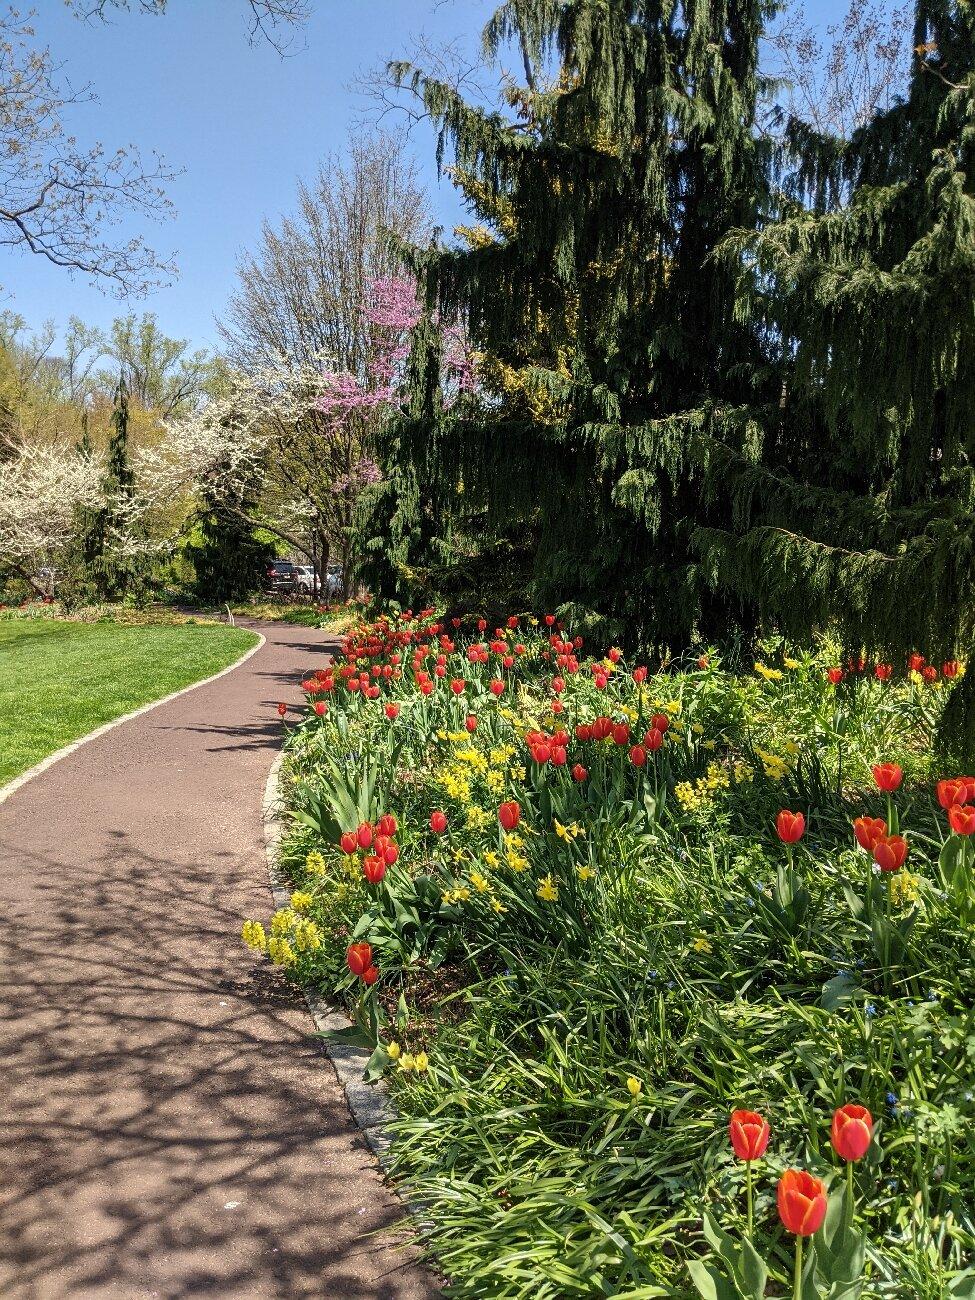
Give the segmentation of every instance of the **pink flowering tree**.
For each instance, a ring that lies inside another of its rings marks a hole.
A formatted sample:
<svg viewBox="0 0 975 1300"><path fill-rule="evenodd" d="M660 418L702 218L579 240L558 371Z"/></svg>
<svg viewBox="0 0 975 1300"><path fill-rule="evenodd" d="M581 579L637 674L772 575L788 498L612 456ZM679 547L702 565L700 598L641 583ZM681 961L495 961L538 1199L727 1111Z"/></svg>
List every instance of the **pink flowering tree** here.
<svg viewBox="0 0 975 1300"><path fill-rule="evenodd" d="M227 508L244 510L233 502L252 501L245 516L256 526L268 529L319 562L322 571L333 556L341 561L347 591L354 570L357 514L364 492L382 481L382 471L375 454L376 432L397 407L402 394L411 335L422 314L414 281L400 275L369 280L361 311L365 360L359 372L334 369L326 358L315 364L292 365L285 362L253 373L235 372L226 394L168 426L165 442L151 452L155 466L146 465L145 480L160 485L159 500L165 502L185 479L211 500L222 495ZM443 377L446 402L451 403L475 389L474 360L460 328L443 329Z"/></svg>

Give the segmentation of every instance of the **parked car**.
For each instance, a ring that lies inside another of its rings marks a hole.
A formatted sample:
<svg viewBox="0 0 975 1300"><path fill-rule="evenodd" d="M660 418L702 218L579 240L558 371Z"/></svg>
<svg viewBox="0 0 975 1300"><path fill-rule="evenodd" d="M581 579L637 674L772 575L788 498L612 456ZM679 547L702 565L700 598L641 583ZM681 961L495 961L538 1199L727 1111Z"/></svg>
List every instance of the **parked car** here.
<svg viewBox="0 0 975 1300"><path fill-rule="evenodd" d="M295 585L298 591L304 594L315 594L317 590L321 588L321 579L316 583L315 569L310 565L295 566Z"/></svg>
<svg viewBox="0 0 975 1300"><path fill-rule="evenodd" d="M266 578L267 586L273 591L294 591L297 586L297 566L290 561L274 560L267 565Z"/></svg>

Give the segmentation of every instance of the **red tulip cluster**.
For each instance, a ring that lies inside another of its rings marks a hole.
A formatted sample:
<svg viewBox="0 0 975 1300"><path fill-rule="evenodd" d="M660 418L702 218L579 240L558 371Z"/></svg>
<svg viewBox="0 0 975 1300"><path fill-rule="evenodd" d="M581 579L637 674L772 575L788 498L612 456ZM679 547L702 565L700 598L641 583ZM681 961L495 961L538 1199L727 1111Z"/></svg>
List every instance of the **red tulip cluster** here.
<svg viewBox="0 0 975 1300"><path fill-rule="evenodd" d="M781 1176L777 1188L777 1207L780 1219L787 1231L798 1237L811 1236L821 1227L827 1211L827 1191L822 1180L803 1170L789 1169ZM841 1159L850 1163L858 1161L864 1157L872 1141L873 1123L869 1110L856 1104L847 1104L834 1111L831 1127L831 1144ZM770 1129L766 1120L757 1112L736 1109L731 1115L728 1128L730 1141L736 1157L749 1165L749 1211L751 1207L751 1163L765 1155L770 1137Z"/></svg>
<svg viewBox="0 0 975 1300"><path fill-rule="evenodd" d="M362 979L365 984L370 985L375 983L378 978L379 972L373 962L373 955L371 945L365 942L351 944L348 948L346 959L348 968L353 975Z"/></svg>
<svg viewBox="0 0 975 1300"><path fill-rule="evenodd" d="M953 833L967 837L975 833L975 777L962 776L939 781L937 785L937 797L941 806L947 813L950 827Z"/></svg>
<svg viewBox="0 0 975 1300"><path fill-rule="evenodd" d="M387 868L398 860L399 850L394 838L397 828L396 818L391 814L383 814L376 823L362 822L355 831L344 831L340 838L340 848L349 856L361 851L369 850L362 862L363 873L368 882L376 885L384 878Z"/></svg>
<svg viewBox="0 0 975 1300"><path fill-rule="evenodd" d="M565 766L567 759L567 748L570 737L564 729L558 729L550 735L540 731L532 731L526 734L525 740L533 761L542 767L549 762L556 766Z"/></svg>

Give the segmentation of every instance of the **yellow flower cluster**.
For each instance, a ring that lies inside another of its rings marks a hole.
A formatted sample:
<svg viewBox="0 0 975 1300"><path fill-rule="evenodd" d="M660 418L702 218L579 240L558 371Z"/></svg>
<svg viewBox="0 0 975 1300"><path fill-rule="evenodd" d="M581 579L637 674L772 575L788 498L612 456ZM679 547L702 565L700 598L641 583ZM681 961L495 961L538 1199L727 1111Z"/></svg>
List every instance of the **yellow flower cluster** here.
<svg viewBox="0 0 975 1300"><path fill-rule="evenodd" d="M276 911L270 922L270 938L259 921L246 921L242 928L242 938L247 945L256 951L266 952L275 964L286 966L291 965L300 953L316 951L322 946L322 935L316 923L291 906ZM304 895L310 904L312 896Z"/></svg>
<svg viewBox="0 0 975 1300"><path fill-rule="evenodd" d="M311 892L297 890L291 893L290 900L291 909L299 913L306 912L312 906L313 898Z"/></svg>
<svg viewBox="0 0 975 1300"><path fill-rule="evenodd" d="M562 825L556 818L554 821L554 829L557 837L569 843L580 836L584 836L585 832L584 828L576 822L572 822L569 826Z"/></svg>
<svg viewBox="0 0 975 1300"><path fill-rule="evenodd" d="M706 774L693 783L686 781L679 783L675 788L675 796L685 811L700 811L712 805L714 796L717 792L730 787L730 776L726 769L718 763L713 762L708 765Z"/></svg>
<svg viewBox="0 0 975 1300"><path fill-rule="evenodd" d="M398 1042L392 1041L386 1045L386 1052L391 1061L398 1063L399 1070L410 1072L422 1073L428 1069L428 1057L425 1051L414 1053L405 1053Z"/></svg>
<svg viewBox="0 0 975 1300"><path fill-rule="evenodd" d="M919 896L918 878L907 870L903 870L891 874L889 881L890 893L892 903L896 906L904 906L917 900Z"/></svg>
<svg viewBox="0 0 975 1300"><path fill-rule="evenodd" d="M305 863L305 868L308 875L315 876L320 876L325 874L326 870L326 864L325 859L321 852L314 850L308 853Z"/></svg>
<svg viewBox="0 0 975 1300"><path fill-rule="evenodd" d="M263 926L260 921L250 920L245 920L242 929L242 937L245 944L253 950L263 952L267 951L267 937Z"/></svg>
<svg viewBox="0 0 975 1300"><path fill-rule="evenodd" d="M581 865L576 868L578 878L582 881L587 881L593 878L596 873L592 867L585 865Z"/></svg>
<svg viewBox="0 0 975 1300"><path fill-rule="evenodd" d="M778 681L782 679L784 675L781 670L771 668L759 661L754 662L754 672L768 681Z"/></svg>
<svg viewBox="0 0 975 1300"><path fill-rule="evenodd" d="M556 901L558 898L558 889L553 880L551 874L547 874L540 881L536 891L538 897L545 901Z"/></svg>
<svg viewBox="0 0 975 1300"><path fill-rule="evenodd" d="M454 888L446 890L442 892L442 899L443 903L448 905L456 903L464 902L470 899L471 893L470 889L465 886L458 886Z"/></svg>
<svg viewBox="0 0 975 1300"><path fill-rule="evenodd" d="M766 777L775 781L781 781L789 771L789 764L781 757L763 750L756 746L755 752L762 761Z"/></svg>

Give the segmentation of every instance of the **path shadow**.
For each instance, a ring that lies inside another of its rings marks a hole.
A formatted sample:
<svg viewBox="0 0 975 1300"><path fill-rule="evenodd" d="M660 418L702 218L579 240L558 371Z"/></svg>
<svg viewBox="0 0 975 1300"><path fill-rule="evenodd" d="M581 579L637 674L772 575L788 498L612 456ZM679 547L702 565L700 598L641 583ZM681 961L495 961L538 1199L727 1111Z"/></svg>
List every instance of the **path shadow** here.
<svg viewBox="0 0 975 1300"><path fill-rule="evenodd" d="M98 860L75 864L66 856L28 855L36 884L29 918L9 918L0 973L0 1073L5 1101L0 1166L1 1270L4 1297L117 1295L329 1295L389 1300L406 1294L395 1274L409 1257L389 1244L398 1214L376 1204L371 1159L312 1037L306 1011L280 975L236 947L241 918L223 899L226 882L242 869L231 855L206 865L146 855L119 833ZM347 1166L334 1203L322 1203L323 1176L333 1176L336 1142ZM175 866L182 892L177 915L171 890ZM23 847L0 843L0 854L24 855ZM67 1229L52 1237L51 1218Z"/></svg>

